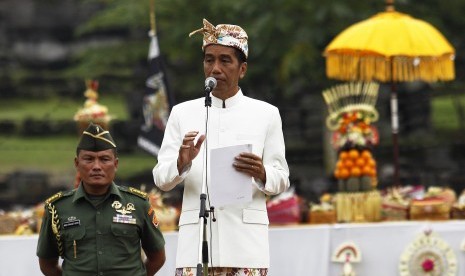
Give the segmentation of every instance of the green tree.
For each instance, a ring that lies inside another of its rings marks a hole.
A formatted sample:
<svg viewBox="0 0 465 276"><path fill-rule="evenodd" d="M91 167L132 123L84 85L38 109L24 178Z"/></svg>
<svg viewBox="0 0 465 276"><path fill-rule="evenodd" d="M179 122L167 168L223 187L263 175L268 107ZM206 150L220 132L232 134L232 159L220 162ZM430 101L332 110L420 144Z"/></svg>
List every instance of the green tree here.
<svg viewBox="0 0 465 276"><path fill-rule="evenodd" d="M273 102L283 99L291 99L302 93L313 91L320 91L331 82L325 78L325 62L322 53L325 47L337 34L350 25L384 10L384 1L331 0L322 2L294 0L285 1L277 0L198 1L194 3L183 0L155 0L156 24L161 50L166 60L170 82L179 100L196 96L201 88L202 71L201 66L201 37L188 38L188 34L193 30L202 27L202 18L206 18L215 25L221 23L229 23L241 25L248 31L250 43L249 72L243 84L244 88L256 97L265 98ZM119 44L109 46L102 50L90 49L78 57L78 65L74 70L118 77L132 77L135 66L143 66L148 48L147 32L150 27L149 15L150 7L150 0L109 0L96 2L102 3L102 9L85 24L79 28L77 34L82 36L110 32L125 32L127 38ZM399 1L395 5L400 12L412 12L414 16L431 22L442 31L454 42L461 43L463 39L453 29L461 29L465 22L458 13L455 17L449 16L452 4L456 13L465 5L461 1L443 2L435 0L430 0L415 4L408 1ZM454 28L448 30L446 26Z"/></svg>

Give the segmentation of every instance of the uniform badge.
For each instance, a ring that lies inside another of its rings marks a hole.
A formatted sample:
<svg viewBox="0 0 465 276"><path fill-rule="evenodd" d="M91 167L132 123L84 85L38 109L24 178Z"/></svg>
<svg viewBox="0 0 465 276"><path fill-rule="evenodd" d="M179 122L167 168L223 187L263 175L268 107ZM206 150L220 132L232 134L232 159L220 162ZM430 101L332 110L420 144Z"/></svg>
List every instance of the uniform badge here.
<svg viewBox="0 0 465 276"><path fill-rule="evenodd" d="M130 224L136 224L136 218L134 218L130 215L118 214L117 213L115 217L113 217L113 222L117 223Z"/></svg>
<svg viewBox="0 0 465 276"><path fill-rule="evenodd" d="M127 203L126 206L124 206L118 201L114 201L111 206L116 210L116 212L123 214L123 215L130 214L131 212L136 210L134 204L132 203Z"/></svg>
<svg viewBox="0 0 465 276"><path fill-rule="evenodd" d="M113 222L117 223L132 224L136 224L136 218L133 218L132 215L127 215L130 214L136 210L134 204L132 203L128 203L124 206L118 201L114 201L111 206L117 211L115 212L121 213L113 217Z"/></svg>
<svg viewBox="0 0 465 276"><path fill-rule="evenodd" d="M114 201L111 206L112 208L117 209L121 208L122 206L122 204L118 201Z"/></svg>
<svg viewBox="0 0 465 276"><path fill-rule="evenodd" d="M159 222L156 215L155 211L151 206L148 211L148 215L151 216L152 216L152 222L155 227L158 228L159 224Z"/></svg>
<svg viewBox="0 0 465 276"><path fill-rule="evenodd" d="M76 226L80 226L80 220L78 219L74 216L69 216L66 221L63 222L63 229L65 229Z"/></svg>

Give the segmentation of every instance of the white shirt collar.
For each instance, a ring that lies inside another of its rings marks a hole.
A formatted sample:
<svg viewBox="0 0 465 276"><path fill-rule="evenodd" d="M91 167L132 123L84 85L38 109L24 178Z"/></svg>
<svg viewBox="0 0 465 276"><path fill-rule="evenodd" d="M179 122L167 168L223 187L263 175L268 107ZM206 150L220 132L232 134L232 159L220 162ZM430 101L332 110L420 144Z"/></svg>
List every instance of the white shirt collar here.
<svg viewBox="0 0 465 276"><path fill-rule="evenodd" d="M237 93L233 96L225 100L225 108L229 108L234 106L238 103L239 103L241 99L244 96L240 88ZM211 94L212 101L212 105L215 107L219 108L223 108L223 100L220 99L212 95Z"/></svg>

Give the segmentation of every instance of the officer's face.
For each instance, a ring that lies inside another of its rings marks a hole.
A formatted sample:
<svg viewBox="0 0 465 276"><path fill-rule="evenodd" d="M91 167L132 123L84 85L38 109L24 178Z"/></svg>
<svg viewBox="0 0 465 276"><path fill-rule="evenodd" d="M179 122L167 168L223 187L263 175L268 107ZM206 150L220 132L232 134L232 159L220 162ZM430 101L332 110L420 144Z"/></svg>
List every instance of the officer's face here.
<svg viewBox="0 0 465 276"><path fill-rule="evenodd" d="M116 171L118 166L118 160L114 153L112 149L96 152L81 150L75 160L75 166L79 173L84 185L90 186L96 188L100 186L105 187L111 184L115 176Z"/></svg>

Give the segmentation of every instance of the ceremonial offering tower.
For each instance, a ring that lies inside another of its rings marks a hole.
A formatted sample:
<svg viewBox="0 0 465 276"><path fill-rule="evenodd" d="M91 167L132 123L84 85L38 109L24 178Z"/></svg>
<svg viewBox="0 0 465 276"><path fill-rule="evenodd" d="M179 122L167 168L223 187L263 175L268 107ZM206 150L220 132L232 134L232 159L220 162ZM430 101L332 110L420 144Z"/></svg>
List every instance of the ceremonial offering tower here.
<svg viewBox="0 0 465 276"><path fill-rule="evenodd" d="M381 217L381 198L377 186L377 175L376 162L372 152L373 147L378 144L379 138L377 128L371 124L378 120L378 113L375 108L378 93L379 85L373 82L366 83L359 82L339 85L323 91L323 97L327 105L329 113L326 122L327 127L333 132L332 144L338 155L334 170L334 175L338 182L338 191L336 197L336 204L337 220L341 222L364 221L378 221Z"/></svg>

